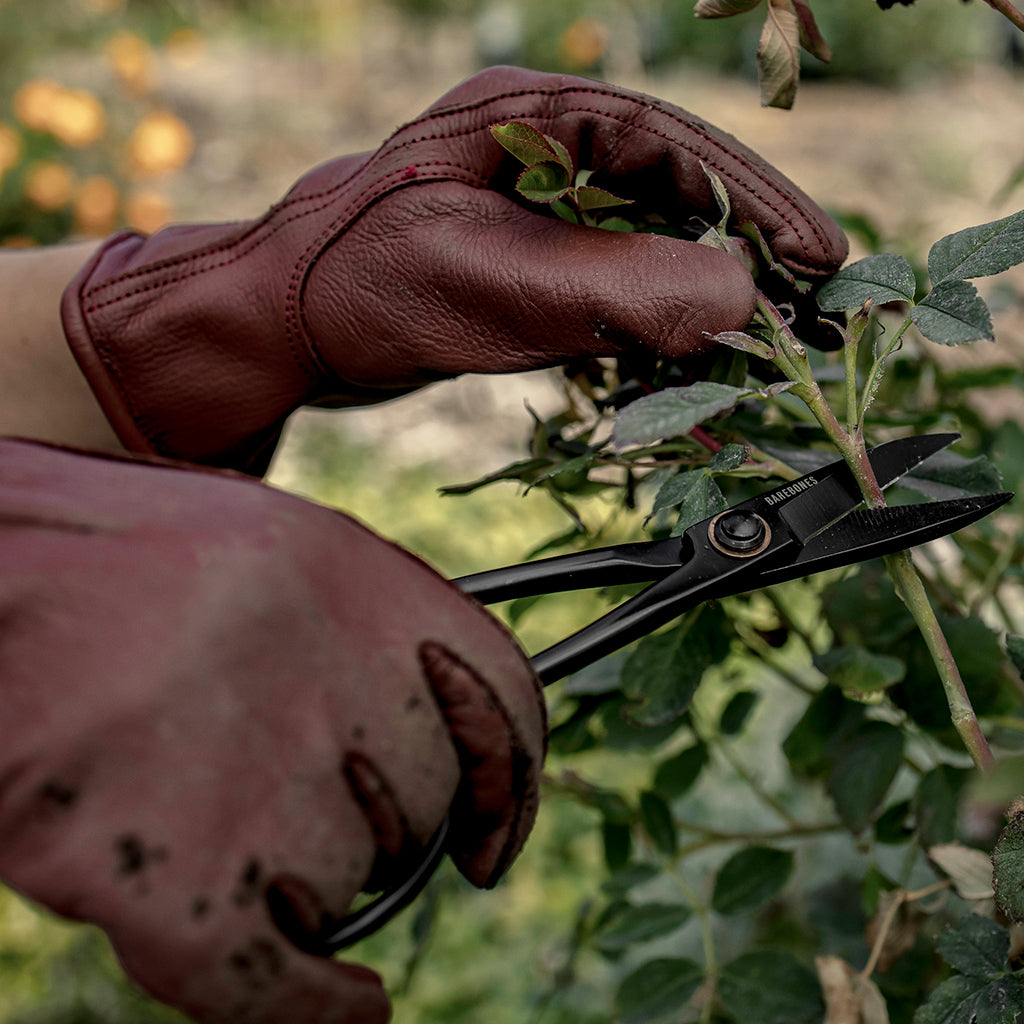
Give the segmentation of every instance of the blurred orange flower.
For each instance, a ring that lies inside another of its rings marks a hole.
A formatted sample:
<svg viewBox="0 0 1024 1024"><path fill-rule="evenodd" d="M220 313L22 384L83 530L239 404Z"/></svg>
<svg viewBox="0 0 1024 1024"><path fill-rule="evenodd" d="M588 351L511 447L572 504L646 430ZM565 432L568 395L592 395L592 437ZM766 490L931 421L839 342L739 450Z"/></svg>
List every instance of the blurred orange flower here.
<svg viewBox="0 0 1024 1024"><path fill-rule="evenodd" d="M153 85L154 73L153 51L148 41L135 33L126 30L117 33L108 40L104 48L105 57L117 75L128 88L140 94L150 91Z"/></svg>
<svg viewBox="0 0 1024 1024"><path fill-rule="evenodd" d="M50 132L67 145L78 148L85 147L99 140L106 133L107 125L106 113L100 101L92 94L85 90L61 89L55 97L50 116Z"/></svg>
<svg viewBox="0 0 1024 1024"><path fill-rule="evenodd" d="M0 122L0 177L7 170L17 166L21 158L23 148L21 136L13 126Z"/></svg>
<svg viewBox="0 0 1024 1024"><path fill-rule="evenodd" d="M168 171L179 169L189 160L194 148L194 139L188 126L178 117L167 111L155 111L144 116L136 127L128 144L128 154L133 172L137 177L152 177Z"/></svg>
<svg viewBox="0 0 1024 1024"><path fill-rule="evenodd" d="M12 108L15 116L25 127L38 131L48 131L51 112L55 98L62 88L57 82L49 79L34 79L26 82L17 89L12 100Z"/></svg>
<svg viewBox="0 0 1024 1024"><path fill-rule="evenodd" d="M35 205L43 211L55 211L63 208L70 202L73 195L75 183L75 174L68 165L54 161L37 161L29 166L24 183L24 195Z"/></svg>
<svg viewBox="0 0 1024 1024"><path fill-rule="evenodd" d="M103 175L93 175L83 181L75 198L74 211L76 225L83 233L100 236L110 233L116 227L120 200L118 188L111 179Z"/></svg>
<svg viewBox="0 0 1024 1024"><path fill-rule="evenodd" d="M85 90L69 89L50 79L33 79L23 84L14 95L12 105L15 116L24 126L36 131L48 132L66 144L75 147L85 147L99 140L106 133L107 121L103 105L93 94Z"/></svg>
<svg viewBox="0 0 1024 1024"><path fill-rule="evenodd" d="M575 69L587 69L598 63L606 52L609 36L608 27L604 22L590 17L579 17L566 28L559 42L559 53L563 61L569 66Z"/></svg>
<svg viewBox="0 0 1024 1024"><path fill-rule="evenodd" d="M130 227L145 233L152 233L169 223L173 214L173 208L168 198L155 190L142 190L130 196L125 203L125 220Z"/></svg>

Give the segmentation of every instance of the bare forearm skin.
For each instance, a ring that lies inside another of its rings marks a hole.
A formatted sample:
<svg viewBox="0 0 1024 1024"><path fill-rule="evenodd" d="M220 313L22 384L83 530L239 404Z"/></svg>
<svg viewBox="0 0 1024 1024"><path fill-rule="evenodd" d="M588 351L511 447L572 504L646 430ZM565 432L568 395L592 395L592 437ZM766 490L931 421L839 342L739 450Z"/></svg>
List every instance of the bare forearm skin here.
<svg viewBox="0 0 1024 1024"><path fill-rule="evenodd" d="M0 252L0 435L22 437L108 451L123 450L67 344L60 320L60 302L63 289L95 250L94 242L55 247Z"/></svg>

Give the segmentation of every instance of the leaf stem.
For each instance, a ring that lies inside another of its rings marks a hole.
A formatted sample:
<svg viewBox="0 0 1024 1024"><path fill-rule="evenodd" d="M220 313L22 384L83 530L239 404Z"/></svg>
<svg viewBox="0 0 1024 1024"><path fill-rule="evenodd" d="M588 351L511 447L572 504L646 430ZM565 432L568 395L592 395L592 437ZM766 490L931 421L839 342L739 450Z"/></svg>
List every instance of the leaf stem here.
<svg viewBox="0 0 1024 1024"><path fill-rule="evenodd" d="M700 899L695 891L676 869L670 876L692 910L699 924L705 964L705 978L708 988L700 1019L701 1024L708 1024L711 1020L715 1000L714 995L718 979L717 953L709 908ZM677 855L674 866L678 868L679 857Z"/></svg>
<svg viewBox="0 0 1024 1024"><path fill-rule="evenodd" d="M902 322L881 354L876 357L869 372L862 391L856 422L858 430L862 431L863 425L867 410L870 406L878 389L885 360L892 354L901 342L903 335L912 323L912 319L908 316Z"/></svg>

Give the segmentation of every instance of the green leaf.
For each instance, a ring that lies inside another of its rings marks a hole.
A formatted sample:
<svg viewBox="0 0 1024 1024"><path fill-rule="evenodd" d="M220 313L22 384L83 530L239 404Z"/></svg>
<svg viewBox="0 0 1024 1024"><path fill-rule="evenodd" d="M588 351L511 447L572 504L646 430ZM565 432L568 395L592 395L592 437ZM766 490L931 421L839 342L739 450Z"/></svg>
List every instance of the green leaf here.
<svg viewBox="0 0 1024 1024"><path fill-rule="evenodd" d="M653 789L669 801L685 794L694 785L708 761L708 752L704 743L696 743L670 758L660 763L656 768L653 781Z"/></svg>
<svg viewBox="0 0 1024 1024"><path fill-rule="evenodd" d="M793 104L798 86L800 69L800 25L798 17L792 8L782 6L781 0L769 0L767 12L756 54L762 106L789 109Z"/></svg>
<svg viewBox="0 0 1024 1024"><path fill-rule="evenodd" d="M716 342L763 359L769 360L774 358L776 354L774 348L766 342L740 331L725 331L712 336L711 340Z"/></svg>
<svg viewBox="0 0 1024 1024"><path fill-rule="evenodd" d="M832 765L832 759L840 740L856 728L863 718L865 711L864 705L847 700L839 690L832 687L825 687L812 699L804 713L783 742L783 751L792 768L805 774L817 775Z"/></svg>
<svg viewBox="0 0 1024 1024"><path fill-rule="evenodd" d="M725 510L728 504L718 485L710 474L703 472L685 474L696 478L693 486L687 493L680 507L680 514L671 532L671 536L681 536L689 527Z"/></svg>
<svg viewBox="0 0 1024 1024"><path fill-rule="evenodd" d="M593 465L598 457L598 452L591 451L556 464L539 474L526 487L527 492L542 482L551 481L556 488L563 491L571 491L586 484L588 480L587 472Z"/></svg>
<svg viewBox="0 0 1024 1024"><path fill-rule="evenodd" d="M735 735L741 732L755 707L760 696L758 692L750 690L742 690L733 695L722 712L719 723L719 731L724 735L728 736Z"/></svg>
<svg viewBox="0 0 1024 1024"><path fill-rule="evenodd" d="M603 218L600 222L599 227L603 230L607 230L616 231L622 233L633 233L637 231L637 225L623 217L613 216Z"/></svg>
<svg viewBox="0 0 1024 1024"><path fill-rule="evenodd" d="M723 966L719 982L719 997L726 1010L739 1021L749 1024L799 1024L819 1019L825 1008L820 985L815 972L804 966L790 953L779 950L764 950L745 954Z"/></svg>
<svg viewBox="0 0 1024 1024"><path fill-rule="evenodd" d="M612 439L618 448L636 444L648 444L662 439L683 436L711 417L732 409L743 399L755 393L751 389L735 387L710 381L701 381L685 387L669 388L634 401L619 412L612 433Z"/></svg>
<svg viewBox="0 0 1024 1024"><path fill-rule="evenodd" d="M678 717L662 724L639 723L632 717L633 707L628 699L622 698L605 703L600 713L600 719L604 729L603 742L605 747L614 750L646 750L660 746L673 736L683 722Z"/></svg>
<svg viewBox="0 0 1024 1024"><path fill-rule="evenodd" d="M1007 930L988 918L973 914L967 917L955 928L948 929L939 936L936 949L948 964L963 974L981 978L996 979L1007 973L1010 947L1010 937Z"/></svg>
<svg viewBox="0 0 1024 1024"><path fill-rule="evenodd" d="M928 257L929 274L934 286L948 279L966 279L998 274L1024 261L1024 210L1002 219L968 228L946 236L933 244Z"/></svg>
<svg viewBox="0 0 1024 1024"><path fill-rule="evenodd" d="M1017 813L1003 830L992 854L996 903L1009 919L1015 922L1024 922L1024 813Z"/></svg>
<svg viewBox="0 0 1024 1024"><path fill-rule="evenodd" d="M522 172L517 183L517 191L527 199L544 203L551 203L565 195L569 186L569 175L561 165L553 163L537 163Z"/></svg>
<svg viewBox="0 0 1024 1024"><path fill-rule="evenodd" d="M672 933L684 925L692 916L691 908L682 904L650 903L637 905L627 905L611 917L596 934L595 939L597 945L604 950L614 951L626 949L633 945L654 940Z"/></svg>
<svg viewBox="0 0 1024 1024"><path fill-rule="evenodd" d="M940 282L911 312L911 317L922 335L932 342L947 345L955 345L981 340L994 341L993 329L988 308L974 286L966 281L951 279Z"/></svg>
<svg viewBox="0 0 1024 1024"><path fill-rule="evenodd" d="M941 451L899 480L899 485L913 490L935 500L942 500L973 495L981 495L1001 491L1003 487L1002 477L997 467L985 456L969 458L952 451Z"/></svg>
<svg viewBox="0 0 1024 1024"><path fill-rule="evenodd" d="M643 863L631 863L613 871L601 887L603 891L614 897L619 896L638 886L644 885L661 876L660 870L654 865Z"/></svg>
<svg viewBox="0 0 1024 1024"><path fill-rule="evenodd" d="M678 848L678 839L674 821L669 806L661 796L651 790L640 793L640 810L645 831L655 848L667 856L674 856Z"/></svg>
<svg viewBox="0 0 1024 1024"><path fill-rule="evenodd" d="M722 865L716 876L711 904L713 909L721 914L730 915L748 912L768 902L782 890L792 873L794 862L793 852L760 846L752 846L737 851Z"/></svg>
<svg viewBox="0 0 1024 1024"><path fill-rule="evenodd" d="M827 782L827 788L842 821L852 832L859 833L869 824L875 811L880 807L899 769L903 751L903 733L896 726L880 721L868 721L863 723L843 742L835 753L835 760Z"/></svg>
<svg viewBox="0 0 1024 1024"><path fill-rule="evenodd" d="M975 712L980 716L998 713L1007 709L1002 675L993 668L1001 663L1003 656L1001 640L988 624L976 616L948 615L940 613L937 617L962 677L967 683ZM921 635L911 632L901 644L899 652L907 665L907 674L904 680L891 689L890 694L898 705L909 713L919 725L955 740L957 735L951 726L947 704L934 696L941 685L932 658Z"/></svg>
<svg viewBox="0 0 1024 1024"><path fill-rule="evenodd" d="M900 256L886 253L869 256L842 269L817 293L818 306L825 311L837 311L860 307L869 299L877 306L894 301L912 302L916 291L916 283L912 267L907 260Z"/></svg>
<svg viewBox="0 0 1024 1024"><path fill-rule="evenodd" d="M874 826L876 840L880 843L900 845L913 835L913 830L907 823L911 808L911 803L908 799L889 806L877 820Z"/></svg>
<svg viewBox="0 0 1024 1024"><path fill-rule="evenodd" d="M722 447L710 460L707 469L713 472L728 472L738 467L747 461L748 457L747 447L741 444L731 443Z"/></svg>
<svg viewBox="0 0 1024 1024"><path fill-rule="evenodd" d="M1019 980L1008 975L994 981L966 975L957 974L942 982L930 995L927 1001L914 1015L913 1024L1011 1024L1019 1013L1024 1011L1024 988Z"/></svg>
<svg viewBox="0 0 1024 1024"><path fill-rule="evenodd" d="M510 153L528 167L540 163L555 162L563 168L568 178L572 178L572 161L567 151L562 143L526 122L513 121L503 125L492 125L490 130L493 137Z"/></svg>
<svg viewBox="0 0 1024 1024"><path fill-rule="evenodd" d="M651 1024L665 1017L678 1014L703 983L704 969L690 960L678 958L664 958L650 961L642 965L625 978L616 992L615 1003L620 1024Z"/></svg>
<svg viewBox="0 0 1024 1024"><path fill-rule="evenodd" d="M720 218L717 227L720 232L725 233L727 221L731 213L731 201L725 185L721 178L709 168L705 162L701 161L700 166L710 183L713 195L720 214Z"/></svg>
<svg viewBox="0 0 1024 1024"><path fill-rule="evenodd" d="M651 515L663 510L680 506L687 500L692 490L699 485L700 479L706 475L703 469L676 473L669 477L659 489L653 501Z"/></svg>
<svg viewBox="0 0 1024 1024"><path fill-rule="evenodd" d="M882 691L902 679L906 671L905 666L898 658L870 652L859 645L833 647L814 657L814 666L828 678L830 683L858 699Z"/></svg>
<svg viewBox="0 0 1024 1024"><path fill-rule="evenodd" d="M575 189L576 200L580 210L588 210L599 209L631 204L633 200L623 199L614 195L606 190L592 186L581 186Z"/></svg>
<svg viewBox="0 0 1024 1024"><path fill-rule="evenodd" d="M729 631L725 614L720 607L705 605L676 628L644 638L626 660L621 673L621 690L634 702L629 711L630 718L639 724L653 726L676 720L685 713L706 669L724 658L729 650Z"/></svg>
<svg viewBox="0 0 1024 1024"><path fill-rule="evenodd" d="M837 637L837 641L845 644L858 643L870 650L885 653L891 652L903 638L916 634L915 622L906 607L898 598L891 580L877 563L861 564L858 571L827 590L823 602L828 624ZM944 706L941 712L949 717Z"/></svg>
<svg viewBox="0 0 1024 1024"><path fill-rule="evenodd" d="M970 775L968 771L948 765L938 765L921 778L913 799L917 833L923 847L927 848L953 842L957 836L959 794Z"/></svg>
<svg viewBox="0 0 1024 1024"><path fill-rule="evenodd" d="M698 18L707 19L731 17L751 10L759 5L763 0L698 0L694 8L694 16Z"/></svg>
<svg viewBox="0 0 1024 1024"><path fill-rule="evenodd" d="M601 826L603 849L605 863L609 871L614 871L624 867L629 861L632 849L632 829L629 825L616 823L605 820Z"/></svg>

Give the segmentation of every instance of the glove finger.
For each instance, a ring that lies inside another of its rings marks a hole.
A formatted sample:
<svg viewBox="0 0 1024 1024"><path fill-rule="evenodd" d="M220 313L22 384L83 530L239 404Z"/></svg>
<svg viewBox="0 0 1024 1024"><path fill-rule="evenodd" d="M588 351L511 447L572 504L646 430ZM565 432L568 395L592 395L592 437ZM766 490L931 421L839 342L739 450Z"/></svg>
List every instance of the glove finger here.
<svg viewBox="0 0 1024 1024"><path fill-rule="evenodd" d="M492 686L476 671L439 643L424 643L419 651L423 667L459 754L463 778L451 812L452 837L449 845L450 855L462 873L475 885L488 888L495 884L522 847L536 817L540 768L543 755L543 729L517 728L517 719L513 718Z"/></svg>
<svg viewBox="0 0 1024 1024"><path fill-rule="evenodd" d="M422 383L425 378L471 372L513 372L559 364L578 356L610 356L643 349L678 358L708 350L705 334L745 328L753 313L756 293L749 272L736 258L701 244L662 236L619 233L578 226L523 208L500 195L453 182L438 182L400 191L366 213L348 231L342 251L328 250L312 269L307 293L318 298L305 306L305 317L324 357L348 381L368 386ZM338 324L351 325L344 349L338 350ZM373 283L373 288L352 290L352 274ZM385 289L390 301L382 304L377 296Z"/></svg>
<svg viewBox="0 0 1024 1024"><path fill-rule="evenodd" d="M200 1024L382 1024L390 1018L390 1004L378 974L360 965L311 956L296 950L272 925L255 926L253 920L238 920L235 935L221 934L211 943L197 942L187 948L156 948L145 936L110 933L123 968L156 999L179 1008Z"/></svg>
<svg viewBox="0 0 1024 1024"><path fill-rule="evenodd" d="M673 104L635 92L568 75L556 75L510 67L492 67L472 77L441 99L421 120L405 128L398 137L407 148L413 138L431 144L451 133L450 144L466 147L470 166L496 172L490 124L523 119L562 141L579 168L597 171L590 183L611 188L681 226L695 214L714 222L720 215L702 164L719 176L728 191L736 220L756 223L768 241L776 258L794 272L813 278L828 277L842 264L847 252L846 237L830 217L783 174L735 138Z"/></svg>

